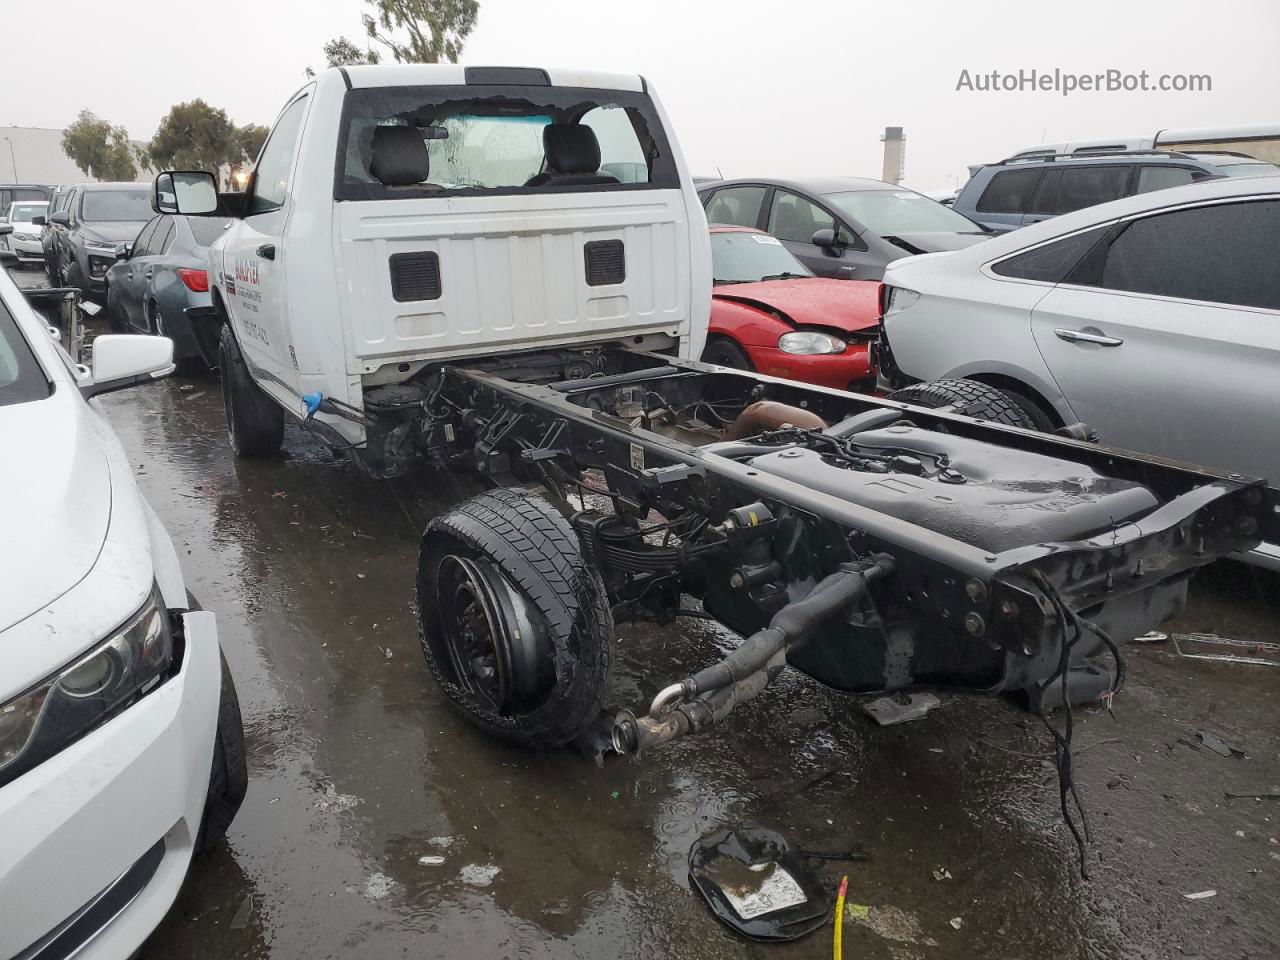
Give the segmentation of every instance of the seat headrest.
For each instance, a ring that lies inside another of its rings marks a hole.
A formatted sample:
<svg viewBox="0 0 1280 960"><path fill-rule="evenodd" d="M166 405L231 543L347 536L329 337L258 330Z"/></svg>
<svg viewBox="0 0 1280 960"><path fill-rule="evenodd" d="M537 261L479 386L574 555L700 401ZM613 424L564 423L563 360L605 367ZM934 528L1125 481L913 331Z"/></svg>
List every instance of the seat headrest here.
<svg viewBox="0 0 1280 960"><path fill-rule="evenodd" d="M406 186L420 183L428 179L430 170L429 156L421 131L413 127L403 126L377 126L373 132L370 174L386 186Z"/></svg>
<svg viewBox="0 0 1280 960"><path fill-rule="evenodd" d="M549 124L543 128L543 139L548 171L560 174L593 174L598 171L601 159L601 153L597 138L591 127L580 124Z"/></svg>

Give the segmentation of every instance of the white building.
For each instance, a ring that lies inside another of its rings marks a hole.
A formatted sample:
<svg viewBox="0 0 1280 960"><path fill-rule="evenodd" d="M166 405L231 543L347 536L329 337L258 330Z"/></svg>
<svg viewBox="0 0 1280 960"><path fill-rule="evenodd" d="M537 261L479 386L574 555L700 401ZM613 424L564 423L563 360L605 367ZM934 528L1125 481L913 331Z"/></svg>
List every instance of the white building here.
<svg viewBox="0 0 1280 960"><path fill-rule="evenodd" d="M53 185L83 182L89 179L63 151L61 144L63 130L59 129L34 127L0 126L0 183L16 183ZM151 172L139 170L137 180L142 182L151 180Z"/></svg>

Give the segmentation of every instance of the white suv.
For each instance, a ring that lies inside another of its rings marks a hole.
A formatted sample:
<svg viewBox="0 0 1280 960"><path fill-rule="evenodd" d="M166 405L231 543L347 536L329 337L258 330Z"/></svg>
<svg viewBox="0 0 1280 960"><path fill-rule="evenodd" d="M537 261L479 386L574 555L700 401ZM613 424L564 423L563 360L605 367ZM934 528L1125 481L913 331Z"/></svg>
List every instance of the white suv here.
<svg viewBox="0 0 1280 960"><path fill-rule="evenodd" d="M175 549L136 486L127 457L91 396L148 381L172 371L172 341L158 337L102 336L95 342L91 372L71 361L26 303L9 276L0 271L0 434L7 444L0 475L4 548L0 552L0 918L0 956L33 960L46 957L125 958L133 954L170 908L194 851L221 838L242 800L246 781L243 736L235 692L220 656L213 614L191 609Z"/></svg>
<svg viewBox="0 0 1280 960"><path fill-rule="evenodd" d="M896 387L938 378L966 378L988 382L1013 397L1042 430L1083 420L1104 443L1266 478L1280 486L1280 271L1275 268L1280 242L1280 177L1217 180L1145 194L1089 208L1016 231L969 250L911 258L891 265L885 276L881 386ZM1252 559L1280 568L1280 546L1266 545Z"/></svg>

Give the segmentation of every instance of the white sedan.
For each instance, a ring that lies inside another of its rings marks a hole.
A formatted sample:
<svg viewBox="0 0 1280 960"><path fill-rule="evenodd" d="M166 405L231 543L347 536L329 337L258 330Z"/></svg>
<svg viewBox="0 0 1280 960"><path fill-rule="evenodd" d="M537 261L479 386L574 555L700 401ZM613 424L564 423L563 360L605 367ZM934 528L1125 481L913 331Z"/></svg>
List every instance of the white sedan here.
<svg viewBox="0 0 1280 960"><path fill-rule="evenodd" d="M163 917L178 892L194 852L219 840L239 807L246 785L244 743L235 691L220 654L213 614L192 609L173 544L136 487L129 462L92 395L150 381L172 370L172 342L158 337L102 336L95 342L91 371L75 364L27 305L11 279L0 270L0 430L7 452L0 464L0 525L5 533L0 558L0 916L0 957L77 957L100 960L131 957Z"/></svg>
<svg viewBox="0 0 1280 960"><path fill-rule="evenodd" d="M942 378L968 378L1000 388L1043 430L1084 421L1108 444L1258 477L1280 486L1280 385L1280 177L1220 179L1141 195L1091 207L1010 233L968 250L898 260L886 270L882 295L881 387L894 388ZM1280 568L1280 545L1265 543L1253 561Z"/></svg>
<svg viewBox="0 0 1280 960"><path fill-rule="evenodd" d="M41 227L32 221L36 218L42 218L46 215L48 204L42 201L14 201L9 206L3 219L13 227L12 233L4 238L0 238L0 246L6 247L22 262L42 263L44 258L41 242Z"/></svg>

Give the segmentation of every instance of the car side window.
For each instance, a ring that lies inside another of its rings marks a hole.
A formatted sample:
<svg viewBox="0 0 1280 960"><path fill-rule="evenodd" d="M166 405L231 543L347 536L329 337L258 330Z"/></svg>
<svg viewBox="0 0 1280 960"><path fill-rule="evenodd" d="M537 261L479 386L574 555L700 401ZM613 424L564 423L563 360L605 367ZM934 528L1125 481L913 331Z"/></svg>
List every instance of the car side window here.
<svg viewBox="0 0 1280 960"><path fill-rule="evenodd" d="M283 207L290 191L290 179L302 121L308 98L304 95L286 107L269 136L256 165L254 174L253 191L250 201L250 214L270 212Z"/></svg>
<svg viewBox="0 0 1280 960"><path fill-rule="evenodd" d="M174 231L173 217L165 216L160 219L148 245L149 254L156 255L163 254L170 244Z"/></svg>
<svg viewBox="0 0 1280 960"><path fill-rule="evenodd" d="M837 225L832 215L807 199L783 190L775 190L767 227L768 232L779 239L793 242L810 243L815 232L822 229L836 229Z"/></svg>
<svg viewBox="0 0 1280 960"><path fill-rule="evenodd" d="M151 238L153 236L161 218L157 216L147 223L134 241L131 250L131 256L135 258L148 255L148 245Z"/></svg>
<svg viewBox="0 0 1280 960"><path fill-rule="evenodd" d="M1280 199L1226 203L1179 210L1134 220L1107 245L1104 257L1091 257L1075 269L1067 282L1107 289L1223 304L1280 310L1280 271L1275 270L1275 250L1280 248Z"/></svg>
<svg viewBox="0 0 1280 960"><path fill-rule="evenodd" d="M1047 170L1034 199L1031 212L1058 215L1117 199L1126 196L1131 167L1126 165L1099 165Z"/></svg>
<svg viewBox="0 0 1280 960"><path fill-rule="evenodd" d="M1059 283L1085 258L1097 243L1111 231L1112 225L1108 224L1039 246L1031 250L1008 257L994 264L991 269L997 275L1015 279L1022 279L1053 283Z"/></svg>
<svg viewBox="0 0 1280 960"><path fill-rule="evenodd" d="M1188 184L1206 175L1192 168L1167 165L1147 165L1139 168L1135 193L1140 194L1166 188Z"/></svg>
<svg viewBox="0 0 1280 960"><path fill-rule="evenodd" d="M767 188L760 186L722 187L713 192L706 206L706 217L709 224L718 224L757 227Z"/></svg>
<svg viewBox="0 0 1280 960"><path fill-rule="evenodd" d="M1030 209L1031 199L1043 172L1038 168L999 171L994 175L977 201L976 211L980 213L1024 213Z"/></svg>

